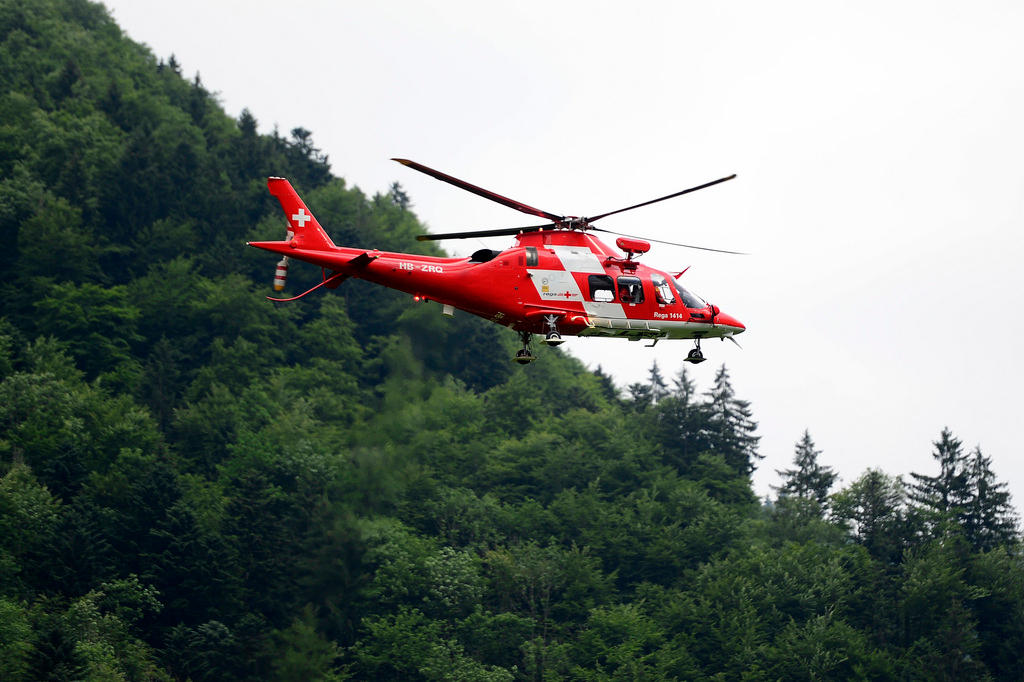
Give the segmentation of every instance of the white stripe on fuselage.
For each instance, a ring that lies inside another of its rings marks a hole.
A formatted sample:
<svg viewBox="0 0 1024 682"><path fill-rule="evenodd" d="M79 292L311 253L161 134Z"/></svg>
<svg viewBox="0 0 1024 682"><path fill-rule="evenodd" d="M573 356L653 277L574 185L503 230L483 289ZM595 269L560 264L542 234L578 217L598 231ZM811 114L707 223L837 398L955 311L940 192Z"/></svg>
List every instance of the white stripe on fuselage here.
<svg viewBox="0 0 1024 682"><path fill-rule="evenodd" d="M583 247L557 245L549 247L566 270L557 271L533 269L529 270L541 301L567 301L582 302L586 314L590 317L613 319L619 321L627 319L622 304L611 302L596 302L587 300L576 281L572 273L605 275L606 272L598 256L588 249Z"/></svg>
<svg viewBox="0 0 1024 682"><path fill-rule="evenodd" d="M563 270L551 270L529 269L528 272L539 296L542 301L555 303L560 302L583 302L584 298L571 272Z"/></svg>
<svg viewBox="0 0 1024 682"><path fill-rule="evenodd" d="M578 273L597 274L605 274L605 270L600 260L592 251L585 247L557 245L549 247L567 271Z"/></svg>

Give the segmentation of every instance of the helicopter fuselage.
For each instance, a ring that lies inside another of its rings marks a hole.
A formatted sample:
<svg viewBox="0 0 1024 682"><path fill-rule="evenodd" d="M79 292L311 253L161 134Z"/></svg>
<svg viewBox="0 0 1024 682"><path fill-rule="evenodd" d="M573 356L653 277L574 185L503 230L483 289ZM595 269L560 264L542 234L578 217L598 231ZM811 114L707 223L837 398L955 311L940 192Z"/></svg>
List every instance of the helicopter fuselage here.
<svg viewBox="0 0 1024 682"><path fill-rule="evenodd" d="M308 249L299 230L290 241L254 242L250 245L319 266L336 278L355 277L408 293L421 302L433 301L446 306L445 310L460 309L523 333L547 333L554 324L561 335L616 337L631 339L694 339L735 336L746 329L740 322L685 290L670 274L639 264L630 251L624 256L591 234L576 230L556 229L517 234L514 246L502 251L482 249L469 257L450 258L341 247L325 242Z"/></svg>

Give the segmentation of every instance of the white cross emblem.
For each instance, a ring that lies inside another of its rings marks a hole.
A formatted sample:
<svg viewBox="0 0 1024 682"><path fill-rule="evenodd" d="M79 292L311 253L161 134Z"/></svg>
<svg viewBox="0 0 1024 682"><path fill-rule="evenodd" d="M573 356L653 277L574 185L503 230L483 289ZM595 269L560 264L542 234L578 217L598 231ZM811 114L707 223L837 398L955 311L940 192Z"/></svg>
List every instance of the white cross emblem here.
<svg viewBox="0 0 1024 682"><path fill-rule="evenodd" d="M311 220L311 216L305 213L305 209L303 208L298 209L298 213L291 216L292 220L296 222L299 228L304 228L305 223L310 220Z"/></svg>

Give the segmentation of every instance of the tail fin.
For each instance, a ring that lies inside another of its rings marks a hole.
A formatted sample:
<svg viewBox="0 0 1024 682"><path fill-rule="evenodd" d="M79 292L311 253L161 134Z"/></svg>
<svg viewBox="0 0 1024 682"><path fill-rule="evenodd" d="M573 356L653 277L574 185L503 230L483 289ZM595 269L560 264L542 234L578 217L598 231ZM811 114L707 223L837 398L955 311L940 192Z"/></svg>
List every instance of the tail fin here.
<svg viewBox="0 0 1024 682"><path fill-rule="evenodd" d="M269 177L268 182L268 188L271 194L278 199L288 220L289 230L295 232L292 241L294 246L307 249L326 249L335 248L334 244L322 227L303 202L287 179L278 177Z"/></svg>

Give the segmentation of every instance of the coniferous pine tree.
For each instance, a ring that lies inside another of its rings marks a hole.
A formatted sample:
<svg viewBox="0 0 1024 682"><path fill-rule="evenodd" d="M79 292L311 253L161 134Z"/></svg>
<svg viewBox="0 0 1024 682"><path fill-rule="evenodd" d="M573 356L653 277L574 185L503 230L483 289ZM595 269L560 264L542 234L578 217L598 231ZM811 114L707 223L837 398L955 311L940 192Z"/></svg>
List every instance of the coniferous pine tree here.
<svg viewBox="0 0 1024 682"><path fill-rule="evenodd" d="M652 393L650 385L637 382L629 385L627 389L629 393L633 410L639 413L643 413L651 406L653 399Z"/></svg>
<svg viewBox="0 0 1024 682"><path fill-rule="evenodd" d="M894 563L898 562L902 554L906 521L905 504L905 485L900 477L890 476L879 470L869 469L858 479L832 497L831 508L832 517L847 526L854 540L867 548L870 554L876 558Z"/></svg>
<svg viewBox="0 0 1024 682"><path fill-rule="evenodd" d="M709 435L711 431L708 425L708 408L696 400L696 387L683 366L673 381L674 390L667 393L650 412L651 420L651 428L649 434L661 447L666 461L674 466L684 475L690 475L699 455L711 449Z"/></svg>
<svg viewBox="0 0 1024 682"><path fill-rule="evenodd" d="M1017 537L1017 518L1010 501L1010 495L1005 482L996 482L995 475L991 468L991 459L983 454L979 446L972 451L968 459L966 473L968 489L968 498L962 521L964 533L974 549L978 551L986 551L1012 543Z"/></svg>
<svg viewBox="0 0 1024 682"><path fill-rule="evenodd" d="M694 402L694 397L696 394L696 384L690 377L685 366L683 366L676 377L673 381L675 389L674 396L680 400L683 404L688 406Z"/></svg>
<svg viewBox="0 0 1024 682"><path fill-rule="evenodd" d="M932 444L936 447L932 455L939 464L939 474L932 476L911 472L913 481L909 486L909 499L927 516L926 521L933 533L941 533L941 529L949 524L959 524L966 510L969 500L967 457L963 450L962 443L948 428L944 428L940 434L940 438Z"/></svg>
<svg viewBox="0 0 1024 682"><path fill-rule="evenodd" d="M662 376L656 361L653 361L649 371L649 381L651 392L651 398L655 404L669 395L669 391L667 385Z"/></svg>
<svg viewBox="0 0 1024 682"><path fill-rule="evenodd" d="M387 196L394 204L403 210L411 210L412 206L410 197L408 195L401 186L399 182L395 181L390 185Z"/></svg>
<svg viewBox="0 0 1024 682"><path fill-rule="evenodd" d="M603 372L603 368L599 365L593 373L597 379L603 395L608 399L610 403L616 404L621 398L619 390L611 376Z"/></svg>
<svg viewBox="0 0 1024 682"><path fill-rule="evenodd" d="M817 450L808 430L805 430L802 439L796 443L794 461L795 468L775 471L782 477L782 485L774 487L779 497L796 497L815 500L820 507L824 508L831 488L839 474L830 467L820 465L817 457L822 453Z"/></svg>
<svg viewBox="0 0 1024 682"><path fill-rule="evenodd" d="M709 439L711 443L711 450L722 455L726 463L736 470L739 475L748 476L756 469L755 460L763 458L756 450L761 436L755 435L757 423L751 419L752 414L749 401L737 399L724 363L717 371L712 388L705 393L708 412Z"/></svg>

